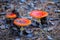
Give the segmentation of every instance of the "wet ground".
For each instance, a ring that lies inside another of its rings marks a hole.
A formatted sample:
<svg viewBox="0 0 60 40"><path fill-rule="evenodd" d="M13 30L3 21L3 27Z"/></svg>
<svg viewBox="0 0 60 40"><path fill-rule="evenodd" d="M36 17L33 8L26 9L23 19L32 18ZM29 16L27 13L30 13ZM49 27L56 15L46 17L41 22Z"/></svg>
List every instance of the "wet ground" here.
<svg viewBox="0 0 60 40"><path fill-rule="evenodd" d="M9 3L13 3L14 7L13 7L9 10L12 10L14 8L18 11L21 17L24 17L32 19L31 18L29 15L30 11L38 9L39 10L46 11L50 14L47 16L47 21L49 25L47 25L49 26L43 29L43 30L40 28L32 28L34 27L28 29L31 29L33 31L31 35L31 36L27 37L29 36L25 36L23 35L22 37L18 37L15 31L14 34L14 36L11 32L14 32L12 31L11 30L10 28L9 30L9 26L11 25L6 24L5 19L5 15L1 15L0 18L0 40L60 40L60 8L59 3L52 1L44 0L46 1L42 0L44 1L40 0L36 1L38 0L30 0L26 1L24 0L19 2L20 1L18 0L18 2L16 0L15 2L13 1ZM4 12L6 12L5 9ZM32 36L33 34L35 36ZM36 20L35 18L34 20ZM2 14L3 14L3 13L2 12Z"/></svg>

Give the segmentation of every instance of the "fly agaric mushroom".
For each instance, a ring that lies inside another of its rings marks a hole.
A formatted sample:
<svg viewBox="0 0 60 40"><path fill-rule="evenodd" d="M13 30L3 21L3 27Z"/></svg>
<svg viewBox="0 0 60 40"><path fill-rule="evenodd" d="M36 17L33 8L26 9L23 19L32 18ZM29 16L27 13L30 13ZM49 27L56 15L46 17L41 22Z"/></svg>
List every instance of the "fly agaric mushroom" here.
<svg viewBox="0 0 60 40"><path fill-rule="evenodd" d="M10 23L14 20L11 20L17 17L17 15L13 13L8 13L10 14L6 14L5 18L6 16L6 23L8 24L12 24Z"/></svg>
<svg viewBox="0 0 60 40"><path fill-rule="evenodd" d="M31 20L30 20L26 18L18 18L14 20L14 24L18 26L18 27L22 27L20 28L21 32L21 36L22 35L24 28L22 28L31 24Z"/></svg>
<svg viewBox="0 0 60 40"><path fill-rule="evenodd" d="M41 19L41 23L43 26L43 24L47 22L45 22L46 20L47 15L48 17L48 13L44 11L36 10L34 10L30 12L30 16L32 16L34 18L38 19L39 23Z"/></svg>

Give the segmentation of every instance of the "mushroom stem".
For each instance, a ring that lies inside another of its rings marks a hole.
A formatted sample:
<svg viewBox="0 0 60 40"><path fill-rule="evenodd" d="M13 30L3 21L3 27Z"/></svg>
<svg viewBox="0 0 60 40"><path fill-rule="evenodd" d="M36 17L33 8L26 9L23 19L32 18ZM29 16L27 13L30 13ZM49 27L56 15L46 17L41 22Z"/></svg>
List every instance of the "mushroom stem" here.
<svg viewBox="0 0 60 40"><path fill-rule="evenodd" d="M23 35L23 32L24 28L22 27L20 28L21 32L20 35Z"/></svg>
<svg viewBox="0 0 60 40"><path fill-rule="evenodd" d="M41 22L41 20L39 19L36 21Z"/></svg>
<svg viewBox="0 0 60 40"><path fill-rule="evenodd" d="M37 22L39 22L39 27L41 28L42 27L41 20L42 19L38 19Z"/></svg>
<svg viewBox="0 0 60 40"><path fill-rule="evenodd" d="M21 27L20 30L23 31L24 29L25 28Z"/></svg>

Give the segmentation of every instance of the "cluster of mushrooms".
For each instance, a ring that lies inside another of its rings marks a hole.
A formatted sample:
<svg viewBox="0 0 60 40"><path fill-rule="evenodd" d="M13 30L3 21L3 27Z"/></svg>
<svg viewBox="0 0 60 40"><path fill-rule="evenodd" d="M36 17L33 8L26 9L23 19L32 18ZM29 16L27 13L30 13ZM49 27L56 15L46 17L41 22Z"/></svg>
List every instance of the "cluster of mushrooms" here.
<svg viewBox="0 0 60 40"><path fill-rule="evenodd" d="M17 17L19 16L15 13L13 12L11 13L6 14L6 18L7 24L14 25L15 25L14 28L16 26L19 30L20 31L20 35L23 35L24 27L30 27L28 26L32 24L32 20L28 19L29 18L25 18ZM32 10L29 15L33 18L37 19L37 22L39 22L39 25L43 25L38 27L43 27L44 24L47 24L46 18L48 15L48 13L44 11L38 10ZM9 27L12 28L12 27L13 26Z"/></svg>

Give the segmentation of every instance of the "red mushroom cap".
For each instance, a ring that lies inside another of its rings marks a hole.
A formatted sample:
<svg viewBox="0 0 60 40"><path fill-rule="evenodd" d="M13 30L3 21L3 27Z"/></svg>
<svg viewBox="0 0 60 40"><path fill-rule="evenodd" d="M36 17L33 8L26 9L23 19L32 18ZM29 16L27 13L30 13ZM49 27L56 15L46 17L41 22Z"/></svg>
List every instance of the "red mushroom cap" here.
<svg viewBox="0 0 60 40"><path fill-rule="evenodd" d="M41 18L48 16L48 13L44 11L36 10L32 10L34 11L30 12L30 16L31 16L38 19Z"/></svg>
<svg viewBox="0 0 60 40"><path fill-rule="evenodd" d="M16 18L17 17L16 14L12 13L8 14L6 14L6 18Z"/></svg>
<svg viewBox="0 0 60 40"><path fill-rule="evenodd" d="M26 18L18 18L14 20L14 24L18 26L22 26L21 27L30 25L31 24L31 20L30 20Z"/></svg>

